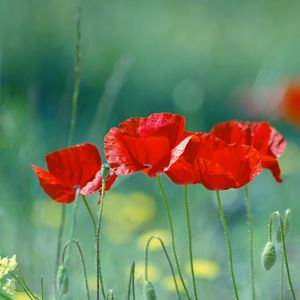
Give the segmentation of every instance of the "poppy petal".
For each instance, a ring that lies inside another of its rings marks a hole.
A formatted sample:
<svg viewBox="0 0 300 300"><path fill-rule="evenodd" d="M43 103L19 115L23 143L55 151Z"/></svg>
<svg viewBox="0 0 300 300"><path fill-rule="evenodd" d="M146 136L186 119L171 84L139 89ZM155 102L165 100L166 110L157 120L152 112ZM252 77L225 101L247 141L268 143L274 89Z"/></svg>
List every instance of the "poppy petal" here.
<svg viewBox="0 0 300 300"><path fill-rule="evenodd" d="M228 145L221 140L209 134L198 134L187 138L172 151L171 165L166 169L166 173L172 181L178 184L190 184L201 183L207 188L213 190L223 190L231 188L238 188L248 183L257 175L261 172L261 163L258 152L253 148L248 146Z"/></svg>
<svg viewBox="0 0 300 300"><path fill-rule="evenodd" d="M141 171L152 177L163 173L164 169L169 163L172 148L176 146L188 133L184 132L184 128L185 120L182 116L168 113L155 113L146 118L132 118L125 121L120 124L120 128L112 128L105 137L104 144L104 149L107 160L112 169L119 175L126 175Z"/></svg>
<svg viewBox="0 0 300 300"><path fill-rule="evenodd" d="M101 169L96 175L94 179L93 180L89 182L80 190L80 194L85 195L87 195L92 194L96 192L101 191L102 185L102 174ZM109 190L110 188L117 178L117 177L113 171L111 170L109 175L107 179L106 178L105 190Z"/></svg>
<svg viewBox="0 0 300 300"><path fill-rule="evenodd" d="M263 168L270 169L277 182L282 182L280 175L280 169L277 158L281 156L285 150L286 146L286 142L282 135L267 122L262 122L258 123L252 122L247 122L229 121L227 122L221 123L214 126L211 131L212 134L221 139L228 144L248 145L254 147L259 152Z"/></svg>
<svg viewBox="0 0 300 300"><path fill-rule="evenodd" d="M81 187L85 186L89 181L93 180L96 174L101 168L102 163L100 155L96 146L89 143L85 143L56 151L46 156L46 162L50 173L61 181L71 186L79 185Z"/></svg>
<svg viewBox="0 0 300 300"><path fill-rule="evenodd" d="M74 201L75 199L75 190L71 187L64 184L57 178L53 176L53 175L42 169L34 165L32 165L32 167L38 179L41 186L45 193L49 195L52 199L60 203L70 203Z"/></svg>

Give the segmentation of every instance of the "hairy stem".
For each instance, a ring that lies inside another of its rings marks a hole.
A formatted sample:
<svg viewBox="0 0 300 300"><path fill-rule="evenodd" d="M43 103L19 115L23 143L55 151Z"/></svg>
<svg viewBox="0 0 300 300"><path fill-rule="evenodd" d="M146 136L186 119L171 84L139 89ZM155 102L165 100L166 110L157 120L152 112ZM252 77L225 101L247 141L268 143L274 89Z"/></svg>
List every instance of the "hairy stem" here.
<svg viewBox="0 0 300 300"><path fill-rule="evenodd" d="M229 261L231 277L232 282L234 291L235 299L238 300L239 298L236 284L235 279L233 265L232 249L231 242L227 227L226 223L225 216L222 206L220 196L220 192L218 191L216 191L218 203L219 213L221 221L223 226L225 237L227 241L228 248L229 254Z"/></svg>
<svg viewBox="0 0 300 300"><path fill-rule="evenodd" d="M175 234L174 229L172 216L170 208L162 182L159 176L157 176L157 178L160 188L162 196L165 206L168 218L170 231L171 235L171 241L173 253L175 260L176 265L180 279L186 295L189 300L191 299L191 297L188 290L183 277L176 249L175 240Z"/></svg>
<svg viewBox="0 0 300 300"><path fill-rule="evenodd" d="M100 252L100 241L101 225L103 210L105 190L105 186L106 182L105 180L102 180L102 188L100 200L100 205L98 219L98 223L96 233L96 263L97 283L97 300L101 299L100 298L100 288L99 283L101 283L101 290L103 298L105 299L105 293L104 284L103 280L101 267Z"/></svg>
<svg viewBox="0 0 300 300"><path fill-rule="evenodd" d="M82 8L78 7L78 12L76 24L76 61L74 73L75 75L73 90L71 114L70 129L68 141L68 146L72 145L76 122L76 117L78 102L78 98L80 86L80 42L81 38L80 21L81 9ZM55 270L54 288L56 292L56 286L55 282L59 264L61 251L63 233L65 221L65 209L66 211L65 205L62 205L61 220L59 228L57 248L56 251L56 260Z"/></svg>
<svg viewBox="0 0 300 300"><path fill-rule="evenodd" d="M245 198L246 202L248 226L248 233L249 247L250 267L251 277L252 295L252 299L255 300L255 289L254 270L254 266L253 247L253 221L251 203L249 193L248 185L246 185L245 190L246 197Z"/></svg>
<svg viewBox="0 0 300 300"><path fill-rule="evenodd" d="M91 209L88 203L87 199L85 195L82 195L83 203L84 201L85 207L86 207L90 217L93 224L94 230L96 234L97 227L96 222L96 221L93 214Z"/></svg>
<svg viewBox="0 0 300 300"><path fill-rule="evenodd" d="M185 207L187 224L188 234L189 251L190 265L192 277L194 294L195 295L195 299L198 300L198 295L196 285L195 275L193 261L192 239L191 227L190 216L189 208L188 195L188 187L186 184L184 187L184 191Z"/></svg>

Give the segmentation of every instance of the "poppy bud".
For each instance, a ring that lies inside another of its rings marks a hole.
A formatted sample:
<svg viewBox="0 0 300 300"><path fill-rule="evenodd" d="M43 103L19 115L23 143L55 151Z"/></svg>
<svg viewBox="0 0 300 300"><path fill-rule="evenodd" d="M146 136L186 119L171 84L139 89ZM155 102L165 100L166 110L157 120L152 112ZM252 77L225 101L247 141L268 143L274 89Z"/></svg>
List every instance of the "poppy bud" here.
<svg viewBox="0 0 300 300"><path fill-rule="evenodd" d="M108 178L110 171L110 167L107 163L103 163L105 164L102 164L102 179L105 180Z"/></svg>
<svg viewBox="0 0 300 300"><path fill-rule="evenodd" d="M270 242L267 242L263 251L262 256L262 260L264 267L267 271L270 270L275 263L276 259L276 251L275 247L273 243L269 241Z"/></svg>
<svg viewBox="0 0 300 300"><path fill-rule="evenodd" d="M68 292L69 288L69 283L68 272L64 265L60 265L60 266L57 273L57 278L56 282L58 290L62 292L62 294L66 294Z"/></svg>
<svg viewBox="0 0 300 300"><path fill-rule="evenodd" d="M150 281L145 281L144 284L143 288L144 298L146 300L157 300L156 295L154 287Z"/></svg>

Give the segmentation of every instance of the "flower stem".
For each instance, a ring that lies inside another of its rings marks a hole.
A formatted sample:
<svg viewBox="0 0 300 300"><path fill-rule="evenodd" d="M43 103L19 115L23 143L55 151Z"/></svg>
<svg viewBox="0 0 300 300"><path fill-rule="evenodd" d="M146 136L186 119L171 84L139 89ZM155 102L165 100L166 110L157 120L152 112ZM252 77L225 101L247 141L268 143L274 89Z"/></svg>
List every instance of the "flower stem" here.
<svg viewBox="0 0 300 300"><path fill-rule="evenodd" d="M96 222L94 216L90 207L88 203L87 199L85 195L82 195L82 198L85 205L89 214L93 224L94 230L96 233L97 227Z"/></svg>
<svg viewBox="0 0 300 300"><path fill-rule="evenodd" d="M72 108L70 125L70 129L68 141L68 146L72 145L76 122L76 117L78 102L78 98L80 87L80 44L81 38L80 21L81 9L82 8L78 7L78 13L76 25L76 60L75 69L74 74L75 72L75 77L73 89L72 104ZM62 205L61 220L59 228L58 239L56 254L55 279L54 277L54 289L56 292L56 277L58 269L60 258L62 244L62 240L65 221L65 213L66 215L65 209L66 211L65 205Z"/></svg>
<svg viewBox="0 0 300 300"><path fill-rule="evenodd" d="M249 193L248 185L246 185L245 188L245 196L247 212L248 228L249 249L250 263L251 278L252 294L252 299L255 300L255 288L254 271L254 267L253 248L253 221L251 203Z"/></svg>
<svg viewBox="0 0 300 300"><path fill-rule="evenodd" d="M135 297L135 262L132 262L130 273L128 289L127 300L130 300L131 289L132 287L132 290L133 300L137 299Z"/></svg>
<svg viewBox="0 0 300 300"><path fill-rule="evenodd" d="M226 223L225 216L222 206L220 196L220 192L218 191L216 191L218 203L219 213L221 221L223 226L225 237L227 241L229 254L229 261L231 277L234 291L235 299L238 300L239 298L236 284L235 279L233 267L233 263L232 252L231 242L227 227Z"/></svg>
<svg viewBox="0 0 300 300"><path fill-rule="evenodd" d="M78 241L76 240L69 240L64 247L62 255L62 264L65 265L66 253L67 248L73 243L76 245L79 253L82 266L83 270L83 273L85 281L85 285L86 289L87 299L90 300L90 296L88 283L87 276L86 266L83 253L80 245Z"/></svg>
<svg viewBox="0 0 300 300"><path fill-rule="evenodd" d="M164 253L170 267L170 268L175 286L178 299L181 300L181 298L177 283L175 273L174 268L169 255L166 248L164 243L162 239L158 236L157 235L153 235L148 239L145 250L145 280L148 281L148 268L149 252L149 248L150 244L153 239L157 239L160 243L162 247Z"/></svg>
<svg viewBox="0 0 300 300"><path fill-rule="evenodd" d="M282 219L280 214L278 212L279 217L281 233L282 244L282 248L286 270L287 275L290 288L290 289L292 296L293 299L296 300L296 298L292 283L290 274L288 261L287 256L286 247L285 238L284 227Z"/></svg>
<svg viewBox="0 0 300 300"><path fill-rule="evenodd" d="M100 200L100 205L98 217L98 223L96 233L96 263L97 283L97 300L101 299L100 298L100 288L99 283L101 283L101 290L103 298L105 299L105 292L102 274L101 268L100 251L100 239L101 225L103 210L103 204L105 192L105 187L106 181L102 179L102 188Z"/></svg>
<svg viewBox="0 0 300 300"><path fill-rule="evenodd" d="M280 281L280 300L283 300L283 286L284 282L283 284L284 268L284 255L282 250L281 253L281 266Z"/></svg>
<svg viewBox="0 0 300 300"><path fill-rule="evenodd" d="M157 178L160 188L162 196L165 206L167 213L171 235L171 240L173 253L175 260L176 265L180 279L186 295L187 297L187 299L191 300L191 297L188 290L183 278L183 277L176 249L175 240L175 236L173 222L171 213L170 208L162 182L159 176L157 176Z"/></svg>
<svg viewBox="0 0 300 300"><path fill-rule="evenodd" d="M40 281L41 283L41 300L44 300L45 299L44 292L44 281L42 276L40 280L42 281Z"/></svg>
<svg viewBox="0 0 300 300"><path fill-rule="evenodd" d="M198 295L197 291L196 284L194 269L193 260L192 241L191 225L190 218L189 206L188 199L188 186L186 185L185 184L184 189L185 206L187 223L188 235L189 249L190 265L192 276L193 286L195 299L198 300Z"/></svg>

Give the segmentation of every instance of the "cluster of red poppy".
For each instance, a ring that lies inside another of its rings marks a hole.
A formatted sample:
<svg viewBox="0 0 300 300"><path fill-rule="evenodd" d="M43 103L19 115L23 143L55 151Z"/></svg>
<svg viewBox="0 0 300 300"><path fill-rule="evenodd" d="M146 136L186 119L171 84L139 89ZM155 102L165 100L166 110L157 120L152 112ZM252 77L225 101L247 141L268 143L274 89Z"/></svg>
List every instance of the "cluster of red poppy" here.
<svg viewBox="0 0 300 300"><path fill-rule="evenodd" d="M238 188L247 184L265 168L269 169L277 181L281 182L279 165L277 158L284 152L286 143L282 135L266 122L257 123L232 121L221 123L213 127L210 133L190 132L185 131L185 120L182 116L169 113L155 113L146 118L131 118L121 123L118 128L111 128L104 140L104 152L111 169L105 188L109 189L118 175L127 175L141 171L151 177L166 174L175 184L202 184L209 190L223 190L233 188ZM54 200L63 203L74 202L76 190L85 195L101 190L101 160L98 150L94 145L86 143L51 153L46 158L48 172L33 166L35 172L44 191Z"/></svg>

